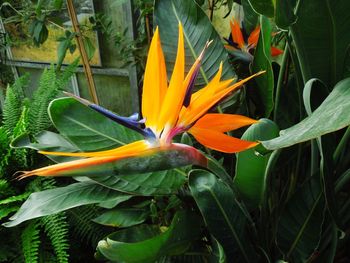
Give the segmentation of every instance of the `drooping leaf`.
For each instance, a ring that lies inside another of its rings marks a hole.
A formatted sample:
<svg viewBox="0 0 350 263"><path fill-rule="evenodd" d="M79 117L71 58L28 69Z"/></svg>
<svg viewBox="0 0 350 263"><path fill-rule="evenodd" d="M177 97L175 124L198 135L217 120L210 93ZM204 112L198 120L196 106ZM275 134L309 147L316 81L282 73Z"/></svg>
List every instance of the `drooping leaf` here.
<svg viewBox="0 0 350 263"><path fill-rule="evenodd" d="M62 135L78 146L81 151L96 151L116 147L141 139L141 135L114 122L72 98L60 98L51 102L49 108L49 115L54 125L60 133Z"/></svg>
<svg viewBox="0 0 350 263"><path fill-rule="evenodd" d="M298 18L297 22L291 26L291 31L294 43L297 51L301 69L303 74L304 83L312 78L317 78L322 80L327 86L331 87L341 80L348 69L345 68L345 60L348 55L348 49L350 42L350 34L347 33L350 26L350 14L348 11L350 8L350 1L346 0L338 0L336 3L328 0L307 0L300 1L297 14Z"/></svg>
<svg viewBox="0 0 350 263"><path fill-rule="evenodd" d="M246 217L239 204L232 189L220 180L216 178L214 174L204 170L194 170L190 173L189 182L189 186L192 194L211 233L218 241L224 249L228 262L235 260L242 262L254 262L256 258L253 250L250 246L246 239L246 233L245 229L247 221Z"/></svg>
<svg viewBox="0 0 350 263"><path fill-rule="evenodd" d="M254 73L262 70L266 70L265 73L255 78L258 87L259 97L263 107L262 111L265 117L269 117L270 114L273 109L274 101L273 102L274 88L274 78L272 66L271 61L271 27L270 22L266 16L260 16L260 28L261 26L260 34L257 46L254 53L254 58L252 66L252 70Z"/></svg>
<svg viewBox="0 0 350 263"><path fill-rule="evenodd" d="M257 154L255 148L253 148L237 154L236 171L234 179L234 184L247 204L257 207L262 200L265 190L265 173L270 154L262 155ZM275 123L267 119L261 119L259 122L249 127L243 135L242 139L251 141L271 139L278 136L279 129Z"/></svg>
<svg viewBox="0 0 350 263"><path fill-rule="evenodd" d="M287 129L280 132L280 136L274 139L261 142L263 146L269 150L273 150L286 147L316 138L328 133L338 130L350 125L350 115L348 114L350 110L350 77L337 83L333 90L318 108L308 117L297 124Z"/></svg>
<svg viewBox="0 0 350 263"><path fill-rule="evenodd" d="M11 217L9 222L3 224L4 226L9 227L15 226L30 219L53 214L78 206L97 203L115 199L120 196L123 196L124 194L93 183L84 182L80 183L75 183L65 187L60 187L39 192L32 193L29 197L23 204L17 213Z"/></svg>
<svg viewBox="0 0 350 263"><path fill-rule="evenodd" d="M178 29L177 24L182 23L185 37L185 45L186 57L185 64L188 71L205 46L206 42L212 40L213 42L209 47L203 60L201 69L198 76L197 85L203 85L215 75L221 61L224 63L223 68L222 78L227 79L236 76L228 62L228 55L223 45L220 37L215 30L210 21L202 9L192 0L185 1L177 0L156 0L154 10L154 24L159 27L162 44L167 63L167 67L168 73L172 73L177 49Z"/></svg>
<svg viewBox="0 0 350 263"><path fill-rule="evenodd" d="M277 233L277 244L282 250L287 259L292 259L292 262L305 262L308 257L317 249L321 234L321 229L324 218L324 210L325 204L319 179L318 177L312 179L296 192L288 202L282 213L278 226Z"/></svg>
<svg viewBox="0 0 350 263"><path fill-rule="evenodd" d="M175 215L170 226L163 232L158 226L142 225L115 232L109 236L104 240L99 242L97 249L104 257L112 261L136 263L147 263L156 262L161 256L180 254L187 250L193 240L198 239L200 232L200 222L198 217L195 213L186 211L178 211Z"/></svg>

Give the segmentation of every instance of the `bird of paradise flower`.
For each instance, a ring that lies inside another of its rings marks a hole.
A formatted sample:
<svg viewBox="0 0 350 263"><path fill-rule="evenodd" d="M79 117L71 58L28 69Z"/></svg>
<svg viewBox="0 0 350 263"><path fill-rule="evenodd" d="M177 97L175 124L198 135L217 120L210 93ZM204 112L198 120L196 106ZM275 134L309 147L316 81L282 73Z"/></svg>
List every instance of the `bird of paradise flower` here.
<svg viewBox="0 0 350 263"><path fill-rule="evenodd" d="M231 33L229 38L224 40L226 40L228 44L225 46L227 50L231 51L233 55L237 56L237 58L241 60L246 62L250 62L253 60L252 51L256 46L258 42L260 33L260 26L258 26L251 32L248 37L244 29L242 30L238 21L234 17L230 22ZM271 56L275 57L283 53L283 50L278 49L277 47L271 46Z"/></svg>
<svg viewBox="0 0 350 263"><path fill-rule="evenodd" d="M168 85L165 61L162 49L158 28L155 31L149 50L144 77L142 99L142 110L143 120L139 120L136 115L127 118L119 116L99 106L81 98L73 96L82 103L99 112L109 118L143 135L144 139L110 150L95 152L80 152L76 153L39 151L41 154L61 156L85 157L82 159L56 164L30 171L23 171L19 179L35 175L40 176L53 176L76 175L83 172L85 168L97 167L104 164L113 163L130 158L174 151L185 156L182 161L174 164L172 160L167 161L170 166L194 164L206 166L206 159L203 154L192 146L172 142L173 137L186 131L193 135L199 143L209 148L226 153L234 153L254 147L258 143L238 139L224 134L226 132L255 123L256 120L243 116L230 114L206 113L215 106L224 98L250 79L262 73L260 72L233 84L233 79L220 81L222 70L222 63L220 64L218 72L210 82L203 88L192 94L192 91L208 42L185 77L185 58L183 28L179 23L178 48L174 69Z"/></svg>

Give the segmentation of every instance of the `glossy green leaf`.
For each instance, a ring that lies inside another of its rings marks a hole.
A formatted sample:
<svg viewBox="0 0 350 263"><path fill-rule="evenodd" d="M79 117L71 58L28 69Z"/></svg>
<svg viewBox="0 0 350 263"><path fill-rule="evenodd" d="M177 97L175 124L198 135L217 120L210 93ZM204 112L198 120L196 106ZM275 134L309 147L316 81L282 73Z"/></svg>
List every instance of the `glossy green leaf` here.
<svg viewBox="0 0 350 263"><path fill-rule="evenodd" d="M141 139L141 135L116 123L72 98L60 98L51 102L49 106L49 115L54 125L60 133L62 135L79 147L83 151L97 151L116 147Z"/></svg>
<svg viewBox="0 0 350 263"><path fill-rule="evenodd" d="M185 183L186 179L186 175L179 170L175 169L176 170L169 170L150 173L134 174L128 174L116 176L103 176L91 177L91 181L92 180L102 185L111 189L117 190L122 192L146 196L153 195L159 195L170 194L176 191Z"/></svg>
<svg viewBox="0 0 350 263"><path fill-rule="evenodd" d="M220 180L216 178L214 174L204 170L194 170L190 173L189 182L189 186L192 194L211 233L218 241L224 249L228 262L232 262L234 260L240 262L255 262L255 254L246 239L246 233L245 229L247 221L246 217L239 204L232 189Z"/></svg>
<svg viewBox="0 0 350 263"><path fill-rule="evenodd" d="M27 134L24 134L14 139L11 144L11 147L18 148L27 148L37 150L53 151L64 152L75 152L79 150L78 147L73 144L59 134L53 132L47 131L43 131L38 134L34 136L36 142L32 142ZM48 155L48 158L52 159L53 161L58 162L68 161L76 158L60 156L56 156Z"/></svg>
<svg viewBox="0 0 350 263"><path fill-rule="evenodd" d="M223 69L222 78L226 79L234 77L235 75L228 61L228 55L223 45L220 37L212 25L204 11L192 0L185 1L179 0L156 0L154 10L154 24L159 27L162 45L163 50L166 58L168 74L172 72L176 57L178 38L178 25L180 21L183 26L185 38L185 48L186 56L185 63L188 71L205 46L206 42L212 40L212 43L206 52L196 84L202 85L208 82L216 73L219 67L220 62L224 62Z"/></svg>
<svg viewBox="0 0 350 263"><path fill-rule="evenodd" d="M345 67L345 58L349 55L348 50L350 39L349 29L350 25L350 1L346 0L339 0L335 2L328 0L306 0L300 1L297 14L298 18L297 22L291 27L291 31L304 79L304 83L312 78L319 78L330 87L334 86L337 82L341 80L349 69Z"/></svg>
<svg viewBox="0 0 350 263"><path fill-rule="evenodd" d="M278 27L282 29L288 29L290 25L294 24L297 20L297 16L295 14L295 9L297 1L295 0L287 0L289 1L283 0L275 0L276 1L275 18L275 22Z"/></svg>
<svg viewBox="0 0 350 263"><path fill-rule="evenodd" d="M109 236L104 240L99 242L97 249L103 256L112 261L134 263L152 263L158 261L156 260L163 256L180 254L186 251L193 240L199 238L200 230L200 222L198 217L194 212L181 211L176 213L170 226L165 231L160 229L158 226L142 225L115 232Z"/></svg>
<svg viewBox="0 0 350 263"><path fill-rule="evenodd" d="M84 182L82 183L75 183L65 187L60 187L39 192L32 193L29 197L23 204L17 213L11 217L9 222L2 225L9 227L15 226L30 219L53 214L78 206L97 203L115 199L125 194L109 189L99 185L91 183Z"/></svg>
<svg viewBox="0 0 350 263"><path fill-rule="evenodd" d="M318 108L308 117L294 126L280 132L280 136L274 139L261 142L264 147L270 150L273 150L286 147L316 138L328 133L338 130L350 125L350 115L348 114L350 111L350 77L337 83L333 90Z"/></svg>
<svg viewBox="0 0 350 263"><path fill-rule="evenodd" d="M262 111L265 117L269 117L270 114L273 109L274 101L273 102L274 88L274 78L272 66L271 61L271 25L269 20L264 16L260 16L260 25L261 29L259 38L257 46L254 53L254 58L252 66L252 70L254 73L258 72L262 70L266 70L265 73L255 78L258 87L259 97L263 107Z"/></svg>
<svg viewBox="0 0 350 263"><path fill-rule="evenodd" d="M271 154L261 155L257 154L256 149L256 147L237 154L236 171L234 179L234 183L242 198L247 202L244 202L256 208L261 203L264 193L265 193L266 179L265 173L267 164ZM275 123L267 119L261 119L258 123L251 125L242 136L242 139L251 141L271 139L278 136L279 129Z"/></svg>
<svg viewBox="0 0 350 263"><path fill-rule="evenodd" d="M275 8L274 4L275 0L248 0L255 12L268 17L273 17L274 15L274 8Z"/></svg>
<svg viewBox="0 0 350 263"><path fill-rule="evenodd" d="M277 230L277 244L283 252L287 259L291 259L294 262L305 262L308 257L317 249L321 235L321 230L324 218L324 212L325 204L320 183L319 178L313 178L297 191L294 194L288 202L281 215Z"/></svg>
<svg viewBox="0 0 350 263"><path fill-rule="evenodd" d="M104 225L116 227L128 227L143 223L147 218L149 214L145 209L131 208L118 208L106 212L94 219L92 220L95 222Z"/></svg>
<svg viewBox="0 0 350 263"><path fill-rule="evenodd" d="M259 17L259 16L252 8L249 2L249 0L241 0L241 3L243 8L244 14L243 21L244 27L249 33L253 31L256 27L258 23Z"/></svg>

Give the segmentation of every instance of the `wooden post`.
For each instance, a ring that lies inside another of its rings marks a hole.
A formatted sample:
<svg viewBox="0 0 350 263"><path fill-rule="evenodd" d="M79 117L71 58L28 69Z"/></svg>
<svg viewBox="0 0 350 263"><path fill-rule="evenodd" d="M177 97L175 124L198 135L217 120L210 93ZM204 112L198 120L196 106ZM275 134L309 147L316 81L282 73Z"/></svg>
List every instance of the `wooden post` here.
<svg viewBox="0 0 350 263"><path fill-rule="evenodd" d="M77 46L78 46L82 61L86 78L88 83L89 92L93 102L96 104L99 104L95 85L89 61L84 45L83 40L79 26L78 20L72 0L66 0L69 15L72 23L73 29L76 34Z"/></svg>

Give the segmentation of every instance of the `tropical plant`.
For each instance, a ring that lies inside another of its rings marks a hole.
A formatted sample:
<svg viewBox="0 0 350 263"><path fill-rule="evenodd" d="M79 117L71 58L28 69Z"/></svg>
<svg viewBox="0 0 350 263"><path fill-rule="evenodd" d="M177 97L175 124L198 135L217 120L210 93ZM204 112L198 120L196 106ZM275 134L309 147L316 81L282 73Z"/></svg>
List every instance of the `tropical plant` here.
<svg viewBox="0 0 350 263"><path fill-rule="evenodd" d="M33 176L74 176L76 182L69 185L32 193L19 210L5 225L9 227L84 205L96 204L100 208L94 222L118 228L98 243L95 258L115 262L279 262L335 262L345 260L350 220L349 207L349 186L350 86L348 59L349 34L343 34L350 24L347 12L350 7L349 0L340 0L335 4L325 1L240 0L245 17L238 23L250 33L259 25L259 36L249 63L235 72L237 61L232 65L222 40L201 8L194 1L172 0L156 0L154 7L154 25L157 26L149 51L142 97L142 120L137 116L121 117L81 98L63 98L54 100L49 107L50 118L60 134L45 132L36 137L36 142L17 141L18 145L36 149L58 163L22 173L21 179ZM271 60L272 29L275 25L282 31L279 36L283 51L280 60ZM254 79L246 83L246 78L231 85L232 77L244 78L248 75L255 75ZM231 91L244 82L245 86L240 93L232 96ZM217 106L225 98L231 102L229 107ZM230 131L242 126L253 124L246 130ZM251 118L233 114L238 112L243 113ZM168 88L167 75L172 76Z"/></svg>

